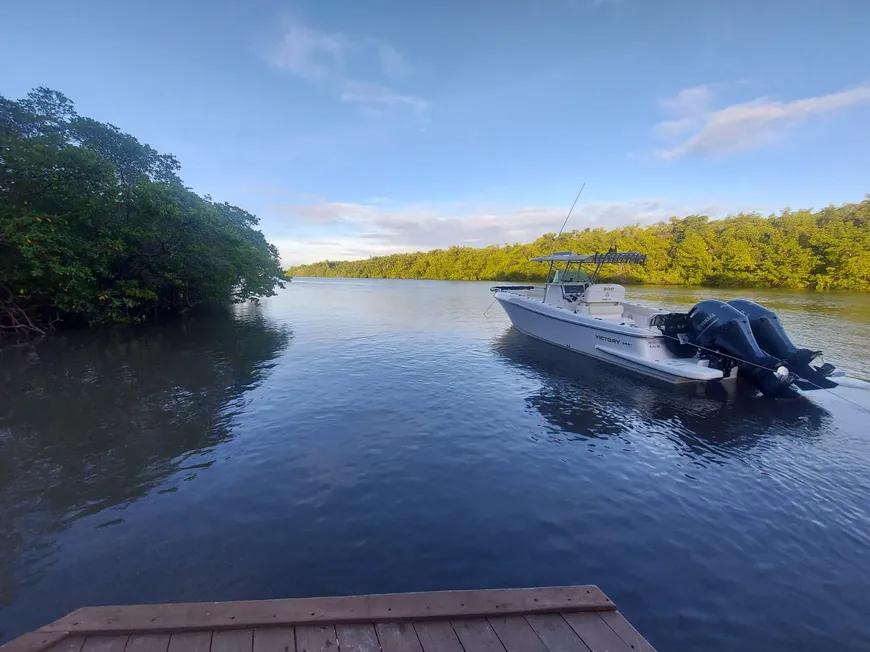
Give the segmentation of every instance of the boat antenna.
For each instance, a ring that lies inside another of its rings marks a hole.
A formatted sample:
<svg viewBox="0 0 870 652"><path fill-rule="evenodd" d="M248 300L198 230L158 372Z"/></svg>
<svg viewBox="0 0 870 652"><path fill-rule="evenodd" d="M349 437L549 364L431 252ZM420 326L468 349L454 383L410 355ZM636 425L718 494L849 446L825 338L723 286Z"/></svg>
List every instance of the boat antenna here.
<svg viewBox="0 0 870 652"><path fill-rule="evenodd" d="M585 181L581 187L577 194L573 203L563 223L561 228L557 234L554 239L554 248L553 253L555 253L555 243L562 234L573 211L579 198L583 191L585 187Z"/></svg>
<svg viewBox="0 0 870 652"><path fill-rule="evenodd" d="M556 243L563 232L580 196L585 188L585 183L584 181L574 200L558 233L554 238L552 254L556 253L555 246L556 248ZM551 275L554 262L551 259L547 276L547 282L549 282L550 275ZM495 297L484 313L484 318L495 302Z"/></svg>
<svg viewBox="0 0 870 652"><path fill-rule="evenodd" d="M585 188L585 181L578 192L558 233L554 238L553 248L551 255L556 254L556 244L559 238L562 234L581 194ZM547 277L548 283L551 276L554 261L551 260L548 271Z"/></svg>

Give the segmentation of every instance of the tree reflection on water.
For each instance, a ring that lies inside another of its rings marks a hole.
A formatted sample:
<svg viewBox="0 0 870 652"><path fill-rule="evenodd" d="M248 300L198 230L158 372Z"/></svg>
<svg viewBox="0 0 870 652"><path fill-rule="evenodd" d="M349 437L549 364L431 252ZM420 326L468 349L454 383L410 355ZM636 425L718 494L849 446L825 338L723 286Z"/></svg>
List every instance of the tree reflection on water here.
<svg viewBox="0 0 870 652"><path fill-rule="evenodd" d="M190 459L233 437L233 419L243 395L261 383L292 338L292 331L267 322L256 307L245 307L232 314L220 310L182 320L128 330L75 333L23 347L0 350L0 591L0 606L10 603L21 587L36 581L53 553L56 535L77 518L140 498L159 487L171 474L188 471L187 480L212 462Z"/></svg>

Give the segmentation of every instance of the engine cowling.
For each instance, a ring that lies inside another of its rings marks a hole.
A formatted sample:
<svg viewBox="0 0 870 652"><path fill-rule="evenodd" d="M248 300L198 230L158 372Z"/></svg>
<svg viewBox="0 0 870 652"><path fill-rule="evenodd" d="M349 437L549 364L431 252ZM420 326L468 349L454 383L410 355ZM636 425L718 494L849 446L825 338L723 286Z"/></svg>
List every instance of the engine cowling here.
<svg viewBox="0 0 870 652"><path fill-rule="evenodd" d="M782 360L767 353L761 349L755 339L747 316L733 306L721 301L712 299L699 302L687 314L689 340L707 352L723 353L735 362L741 374L749 378L764 395L778 398L793 397L798 394L792 386L793 378Z"/></svg>
<svg viewBox="0 0 870 652"><path fill-rule="evenodd" d="M820 356L822 352L798 347L792 343L774 312L752 301L739 299L727 302L747 317L754 337L761 349L772 355L785 361L789 369L798 376L821 388L837 387L837 383L833 382L827 377L834 369L831 364L820 368L813 367L810 363Z"/></svg>

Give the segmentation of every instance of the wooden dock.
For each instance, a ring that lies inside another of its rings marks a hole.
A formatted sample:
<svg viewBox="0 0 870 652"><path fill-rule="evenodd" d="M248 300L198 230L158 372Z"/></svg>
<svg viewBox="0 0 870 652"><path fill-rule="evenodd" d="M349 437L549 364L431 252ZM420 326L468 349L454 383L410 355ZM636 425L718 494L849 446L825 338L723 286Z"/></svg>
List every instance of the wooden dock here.
<svg viewBox="0 0 870 652"><path fill-rule="evenodd" d="M1 647L2 652L530 652L656 652L618 611L612 601L595 585L545 588L456 591L260 601L91 607L83 608Z"/></svg>

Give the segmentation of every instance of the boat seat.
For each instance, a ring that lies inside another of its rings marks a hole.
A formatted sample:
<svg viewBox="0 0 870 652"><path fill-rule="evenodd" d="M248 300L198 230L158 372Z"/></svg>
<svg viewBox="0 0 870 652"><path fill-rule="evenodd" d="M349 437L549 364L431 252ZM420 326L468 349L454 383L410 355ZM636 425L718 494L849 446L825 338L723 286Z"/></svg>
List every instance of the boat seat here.
<svg viewBox="0 0 870 652"><path fill-rule="evenodd" d="M622 319L623 307L619 302L593 302L595 303L587 303L589 316L602 318L603 319Z"/></svg>

